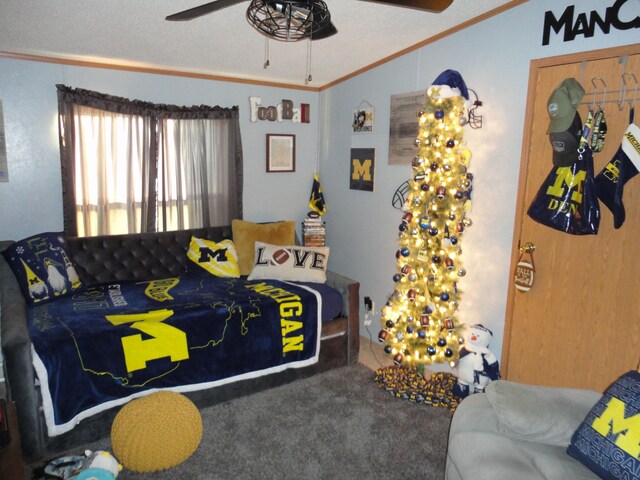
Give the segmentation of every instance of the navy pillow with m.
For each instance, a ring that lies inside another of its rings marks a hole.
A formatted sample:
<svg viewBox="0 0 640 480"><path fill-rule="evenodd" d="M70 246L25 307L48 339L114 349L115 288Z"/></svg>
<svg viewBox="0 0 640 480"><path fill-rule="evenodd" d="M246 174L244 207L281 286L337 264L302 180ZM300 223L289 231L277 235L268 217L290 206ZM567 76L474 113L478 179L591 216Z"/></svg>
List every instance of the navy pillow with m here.
<svg viewBox="0 0 640 480"><path fill-rule="evenodd" d="M640 373L636 371L629 371L616 380L605 392L573 435L567 452L603 479L610 480L628 480L640 478Z"/></svg>

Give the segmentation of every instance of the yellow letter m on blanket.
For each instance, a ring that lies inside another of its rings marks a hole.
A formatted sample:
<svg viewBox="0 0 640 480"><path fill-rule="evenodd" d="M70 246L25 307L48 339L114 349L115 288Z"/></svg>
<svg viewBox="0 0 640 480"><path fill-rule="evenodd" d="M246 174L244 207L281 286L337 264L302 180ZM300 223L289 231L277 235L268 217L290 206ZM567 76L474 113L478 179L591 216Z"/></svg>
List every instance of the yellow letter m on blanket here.
<svg viewBox="0 0 640 480"><path fill-rule="evenodd" d="M174 314L173 310L163 309L139 314L107 315L106 319L115 326L127 323L132 323L131 327L145 333L154 338L143 340L140 334L127 336L121 339L124 353L126 367L128 372L145 369L147 361L166 357L170 357L173 362L189 359L187 339L185 332L162 322Z"/></svg>

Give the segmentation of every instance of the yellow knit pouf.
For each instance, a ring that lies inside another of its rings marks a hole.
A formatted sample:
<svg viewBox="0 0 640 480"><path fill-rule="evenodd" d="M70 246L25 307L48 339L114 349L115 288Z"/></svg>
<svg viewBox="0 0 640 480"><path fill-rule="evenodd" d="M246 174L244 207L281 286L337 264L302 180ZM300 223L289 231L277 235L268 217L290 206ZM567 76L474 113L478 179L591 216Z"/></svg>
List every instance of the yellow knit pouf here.
<svg viewBox="0 0 640 480"><path fill-rule="evenodd" d="M201 415L194 403L182 394L169 391L159 391L144 397L133 400L121 409L114 420L111 431L111 442L114 455L124 467L133 471L144 473L167 469L182 463L194 453L200 443L203 429Z"/></svg>

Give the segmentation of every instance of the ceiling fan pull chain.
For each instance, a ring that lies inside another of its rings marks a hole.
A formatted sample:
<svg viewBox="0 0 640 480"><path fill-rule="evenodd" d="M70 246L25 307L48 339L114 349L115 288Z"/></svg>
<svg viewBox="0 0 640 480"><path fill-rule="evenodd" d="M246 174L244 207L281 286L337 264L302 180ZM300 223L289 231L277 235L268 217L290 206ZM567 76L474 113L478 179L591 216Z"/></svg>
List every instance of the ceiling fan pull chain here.
<svg viewBox="0 0 640 480"><path fill-rule="evenodd" d="M312 81L311 68L311 62L312 46L311 37L309 37L307 50L307 75L306 82L304 83L308 83Z"/></svg>
<svg viewBox="0 0 640 480"><path fill-rule="evenodd" d="M265 36L265 61L263 67L265 69L266 69L270 66L269 55L269 41L268 37Z"/></svg>

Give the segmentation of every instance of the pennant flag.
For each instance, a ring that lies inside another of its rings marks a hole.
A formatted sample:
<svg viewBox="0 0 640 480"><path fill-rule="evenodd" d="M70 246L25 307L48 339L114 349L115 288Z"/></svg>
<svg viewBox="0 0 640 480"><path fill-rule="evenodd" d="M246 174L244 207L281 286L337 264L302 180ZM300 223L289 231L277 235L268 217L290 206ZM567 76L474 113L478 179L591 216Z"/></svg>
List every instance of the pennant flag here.
<svg viewBox="0 0 640 480"><path fill-rule="evenodd" d="M317 172L314 172L314 177L312 189L310 198L309 203L309 207L314 211L321 215L322 215L327 211L322 190Z"/></svg>

